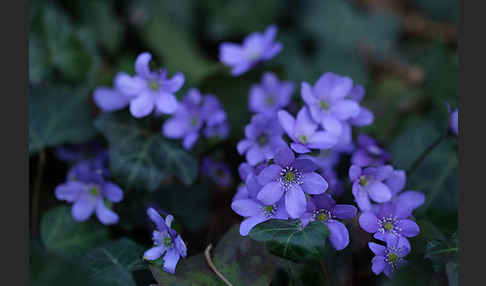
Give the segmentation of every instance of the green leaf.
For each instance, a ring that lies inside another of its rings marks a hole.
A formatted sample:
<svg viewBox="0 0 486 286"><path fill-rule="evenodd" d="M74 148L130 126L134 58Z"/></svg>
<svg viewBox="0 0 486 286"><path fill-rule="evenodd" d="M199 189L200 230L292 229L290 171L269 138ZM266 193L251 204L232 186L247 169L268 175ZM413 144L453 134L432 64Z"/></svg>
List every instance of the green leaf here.
<svg viewBox="0 0 486 286"><path fill-rule="evenodd" d="M242 237L239 233L239 226L235 225L225 234L211 254L215 266L222 275L235 286L254 285L258 286L269 285L275 268L276 258L269 254L263 246L246 237ZM160 285L200 285L208 286L225 285L210 268L204 254L199 254L179 261L175 275L168 274L158 267L151 265L150 268L155 278Z"/></svg>
<svg viewBox="0 0 486 286"><path fill-rule="evenodd" d="M41 237L44 245L48 251L59 255L68 256L74 256L102 243L107 240L108 236L107 228L98 222L92 220L84 222L77 222L72 218L70 208L65 206L61 206L48 210L43 216L41 222Z"/></svg>
<svg viewBox="0 0 486 286"><path fill-rule="evenodd" d="M160 130L156 133L144 127L140 121L132 117L126 112L116 112L118 113L103 114L98 117L95 122L95 126L103 133L109 144L110 169L118 180L128 189L133 188L152 191L156 190L167 176L171 175L175 175L186 185L191 185L195 180L198 174L198 162L193 156L175 144L167 140L161 135Z"/></svg>
<svg viewBox="0 0 486 286"><path fill-rule="evenodd" d="M116 241L105 244L92 250L85 255L82 260L83 265L87 267L90 278L91 279L106 285L137 286L131 272L137 270L142 269L144 266L142 258L143 254L143 248L127 238L123 238Z"/></svg>
<svg viewBox="0 0 486 286"><path fill-rule="evenodd" d="M61 72L66 79L77 84L81 81L93 81L95 75L100 63L100 59L93 41L94 35L84 28L77 28L72 25L71 20L66 13L51 3L45 5L42 16L42 30L46 45L50 64Z"/></svg>
<svg viewBox="0 0 486 286"><path fill-rule="evenodd" d="M457 210L458 178L457 174L458 166L458 161L457 154L454 148L453 138L448 138L432 150L412 174L407 179L407 189L417 190L425 193L426 199L424 206L419 209L417 215L423 215L427 212L435 217L434 223L440 223L445 227L452 229L457 229ZM404 133L398 136L391 146L392 157L394 164L397 168L408 169L414 160L419 157L421 153L442 134L428 120L410 125Z"/></svg>
<svg viewBox="0 0 486 286"><path fill-rule="evenodd" d="M150 20L145 26L143 30L144 39L155 55L163 59L163 65L170 73L181 72L185 75L188 82L197 82L201 79L222 67L220 64L208 60L197 47L197 44L193 40L190 33L186 33L178 26L171 23L169 18L158 15Z"/></svg>
<svg viewBox="0 0 486 286"><path fill-rule="evenodd" d="M29 275L30 281L30 285L34 286L59 285L82 286L90 285L91 286L104 286L106 285L90 279L86 267L75 258L73 257L59 256L45 251L38 241L31 241L29 255L29 261L30 271Z"/></svg>
<svg viewBox="0 0 486 286"><path fill-rule="evenodd" d="M88 103L88 97L90 94L86 88L72 89L61 87L54 87L43 85L35 85L30 87L29 106L29 153L33 154L43 148L65 143L79 143L84 142L92 138L96 135L96 130L93 126Z"/></svg>
<svg viewBox="0 0 486 286"><path fill-rule="evenodd" d="M117 51L121 45L121 41L123 36L123 25L119 22L114 13L113 3L110 1L79 1L79 7L75 7L80 9L83 25L91 30L98 41L108 52L113 53Z"/></svg>
<svg viewBox="0 0 486 286"><path fill-rule="evenodd" d="M325 255L325 244L326 240L329 235L329 231L326 225L318 221L311 222L303 229L300 220L282 220L272 219L254 227L249 234L251 238L257 241L264 242L267 247L272 253L282 257L297 261L302 260L322 260Z"/></svg>

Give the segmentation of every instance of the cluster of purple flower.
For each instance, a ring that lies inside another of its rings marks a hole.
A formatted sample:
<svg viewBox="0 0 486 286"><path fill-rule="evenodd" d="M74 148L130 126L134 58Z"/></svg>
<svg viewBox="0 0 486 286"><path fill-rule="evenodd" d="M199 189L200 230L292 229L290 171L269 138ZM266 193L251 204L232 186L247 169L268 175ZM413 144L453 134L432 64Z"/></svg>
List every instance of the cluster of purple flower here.
<svg viewBox="0 0 486 286"><path fill-rule="evenodd" d="M61 147L57 149L58 158L71 163L75 162L69 171L65 182L57 186L55 190L55 195L57 199L73 203L71 211L73 219L81 222L86 220L95 212L97 217L103 224L108 225L116 224L119 219L118 215L112 210L112 204L122 201L123 197L123 191L115 184L109 181L109 172L107 168L108 157L106 151L102 150L97 153L93 158L87 159L80 155L88 146L78 146L74 148Z"/></svg>
<svg viewBox="0 0 486 286"><path fill-rule="evenodd" d="M406 261L402 258L410 252L410 245L407 238L419 234L419 226L410 218L413 210L423 204L425 198L422 193L414 191L402 191L406 183L406 173L402 170L396 170L388 164L391 155L372 138L361 133L353 143L352 128L370 125L374 120L373 112L360 105L365 93L364 87L353 84L351 78L330 73L323 74L312 87L307 81L302 83L300 92L304 104L295 117L285 110L289 103L294 88L292 83L282 82L272 73L265 73L261 85L255 85L250 90L249 107L255 114L245 129L245 138L238 143L237 148L240 155L246 155L246 162L241 164L239 170L243 183L238 189L231 206L233 210L244 218L240 226L240 234L246 236L254 226L270 219L299 219L304 227L311 221L317 220L326 224L330 231L329 241L337 251L349 245L349 232L340 220L355 218L359 209L351 205L336 203L333 197L339 197L345 189L335 169L343 153L350 155L352 165L349 170L349 177L352 183L352 193L361 212L359 219L360 226L366 231L374 234L375 239L386 242L386 247L370 241L370 247L376 255L372 262L372 271L377 274L383 272L389 276ZM244 42L243 46L223 43L219 55L223 63L233 67L233 74L237 75L249 69L257 62L269 59L268 55L275 56L275 50L280 50L282 46L270 43L275 37L276 29L272 26L263 34L251 34Z"/></svg>
<svg viewBox="0 0 486 286"><path fill-rule="evenodd" d="M85 221L95 212L100 222L106 225L118 224L119 216L111 209L113 203L121 202L123 198L123 191L115 184L109 181L110 174L108 170L108 156L106 151L98 144L91 142L86 144L69 145L56 148L55 153L57 158L64 162L73 164L68 173L66 181L55 188L55 195L57 199L73 203L71 211L73 219L79 222ZM144 253L144 259L151 261L158 260L164 253L162 266L164 271L174 274L176 265L180 257L186 257L186 245L180 236L170 227L173 220L173 215L166 215L165 221L153 208L149 208L146 212L158 230L153 231L153 239L155 246Z"/></svg>
<svg viewBox="0 0 486 286"><path fill-rule="evenodd" d="M152 57L150 53L144 52L139 55L135 62L136 75L131 76L123 72L118 73L114 80L114 88L102 86L97 88L93 94L94 101L103 112L109 112L124 109L127 105L133 117L140 118L155 113L155 115L172 114L171 118L164 123L162 132L166 137L174 139L182 139L184 148L191 149L199 137L200 129L206 138L216 137L223 139L227 137L229 132L229 126L227 122L227 116L219 101L215 96L208 94L203 96L197 89L190 89L180 104L174 94L182 88L186 77L181 73L177 73L170 79L165 68L158 71L151 71L149 65Z"/></svg>
<svg viewBox="0 0 486 286"><path fill-rule="evenodd" d="M227 121L227 116L220 103L216 97L210 94L203 95L195 88L189 90L179 106L171 118L164 123L162 130L164 135L169 138L178 139L183 139L183 145L185 149L190 149L198 139L200 130L204 128L203 133L206 138L216 137L223 139L228 136L229 128Z"/></svg>

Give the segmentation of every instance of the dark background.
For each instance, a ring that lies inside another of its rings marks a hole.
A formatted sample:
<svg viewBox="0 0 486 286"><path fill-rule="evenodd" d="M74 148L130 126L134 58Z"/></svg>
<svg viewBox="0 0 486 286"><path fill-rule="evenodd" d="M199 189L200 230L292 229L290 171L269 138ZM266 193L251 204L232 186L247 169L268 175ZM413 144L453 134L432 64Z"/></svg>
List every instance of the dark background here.
<svg viewBox="0 0 486 286"><path fill-rule="evenodd" d="M387 1L374 0L348 1L335 0L319 1L182 1L32 1L30 7L29 64L29 83L47 85L54 90L68 87L89 94L98 85L111 85L114 75L119 71L133 73L133 63L139 52L150 51L158 65L167 67L170 73L181 71L187 76L184 89L195 87L214 93L220 98L230 117L231 137L204 154L214 154L213 149L234 171L243 158L237 155L235 145L242 137L242 129L251 117L246 107L248 86L259 81L262 69L251 72L237 79L232 78L218 60L218 46L223 41L241 41L248 33L263 30L268 24L277 24L279 28L277 39L285 45L283 51L263 67L277 73L282 79L294 81L298 87L301 81L315 82L322 73L330 71L349 76L356 82L364 85L367 93L363 104L375 113L375 124L361 130L375 137L392 152L394 166L406 169L421 151L447 128L448 116L446 104L458 107L457 76L458 71L457 46L458 1L445 0ZM432 202L417 211L419 219L426 220L438 228L448 238L457 230L457 142L449 141L441 145L419 168L407 187L423 191ZM172 199L179 209L187 209L188 217L181 218L186 242L190 240L189 254L201 252L208 243L216 241L239 218L228 208L238 180L235 170L233 187L221 189L201 178L206 187L199 191L200 213L192 214L193 206L180 204L178 196ZM42 180L38 211L30 222L34 239L40 218L45 211L58 204L53 195L54 187L64 180L68 166L54 157L50 146L29 157L31 191L42 169ZM112 237L129 236L143 245L150 245L150 237L143 211L146 201L167 200L163 198L146 198L131 210L125 210L131 224L112 231ZM369 272L369 256L355 263L354 277L364 284L378 282ZM93 120L98 112L92 102L90 108ZM438 281L444 281L445 273L439 273ZM134 193L132 201L140 199ZM131 215L139 212L140 218ZM294 95L297 102L299 90Z"/></svg>

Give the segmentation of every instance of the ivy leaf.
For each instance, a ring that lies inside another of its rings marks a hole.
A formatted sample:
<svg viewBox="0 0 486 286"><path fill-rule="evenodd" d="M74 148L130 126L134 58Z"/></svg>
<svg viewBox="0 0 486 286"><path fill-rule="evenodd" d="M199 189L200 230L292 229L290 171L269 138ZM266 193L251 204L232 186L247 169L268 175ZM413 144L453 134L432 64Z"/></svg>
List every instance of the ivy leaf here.
<svg viewBox="0 0 486 286"><path fill-rule="evenodd" d="M431 151L412 174L407 179L407 189L425 192L426 200L424 205L416 211L417 216L423 216L426 212L432 222L433 220L438 226L454 230L457 229L457 212L458 178L457 172L458 168L458 160L454 145L453 139L447 138ZM402 134L397 137L391 146L392 157L397 168L408 169L417 157L442 134L428 121L423 121L410 125Z"/></svg>
<svg viewBox="0 0 486 286"><path fill-rule="evenodd" d="M88 102L89 91L85 88L75 89L70 89L62 87L54 87L42 85L30 85L29 108L29 154L31 155L43 148L65 143L78 143L87 141L96 135L96 129L93 127Z"/></svg>
<svg viewBox="0 0 486 286"><path fill-rule="evenodd" d="M108 232L106 227L97 222L92 221L82 222L77 222L72 218L70 208L65 206L61 206L48 210L41 219L41 237L44 245L48 251L65 256L75 256L84 252L84 251L102 243L108 239Z"/></svg>
<svg viewBox="0 0 486 286"><path fill-rule="evenodd" d="M135 119L125 112L118 112L116 113L102 114L95 120L95 125L104 135L109 143L110 169L118 180L128 189L133 188L153 191L157 189L165 178L170 175L175 175L186 185L191 185L196 179L198 172L198 162L193 156L175 144L165 139L159 132L155 133L143 127L139 120Z"/></svg>
<svg viewBox="0 0 486 286"><path fill-rule="evenodd" d="M267 252L263 246L246 237L242 237L239 233L239 226L235 225L225 234L211 254L214 265L223 276L235 286L252 285L261 286L270 284L276 264L276 258ZM226 285L210 268L204 254L199 254L179 261L175 275L168 274L159 267L151 264L150 268L155 278L160 285L187 285L222 286Z"/></svg>
<svg viewBox="0 0 486 286"><path fill-rule="evenodd" d="M326 225L317 221L312 222L303 229L300 220L282 220L272 219L254 227L249 234L251 238L257 241L264 242L268 249L273 253L281 257L297 261L302 260L307 260L322 259L325 255L325 242L330 233Z"/></svg>
<svg viewBox="0 0 486 286"><path fill-rule="evenodd" d="M143 248L127 238L123 238L116 241L108 243L92 250L83 257L83 264L87 267L90 279L97 281L106 285L137 286L131 272L137 270L144 268L142 257L143 255Z"/></svg>

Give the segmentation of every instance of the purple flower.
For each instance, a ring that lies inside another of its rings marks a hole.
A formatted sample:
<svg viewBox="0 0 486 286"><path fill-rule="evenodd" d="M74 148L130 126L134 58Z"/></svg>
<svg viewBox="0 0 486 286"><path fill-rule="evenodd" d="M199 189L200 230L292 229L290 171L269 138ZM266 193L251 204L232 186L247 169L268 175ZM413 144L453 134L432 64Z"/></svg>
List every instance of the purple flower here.
<svg viewBox="0 0 486 286"><path fill-rule="evenodd" d="M450 115L450 124L449 122L450 128L455 135L458 136L458 109L456 108Z"/></svg>
<svg viewBox="0 0 486 286"><path fill-rule="evenodd" d="M287 134L294 142L290 145L292 149L298 153L305 153L310 152L310 149L328 149L333 147L338 141L338 137L336 134L326 131L318 131L318 125L310 118L308 110L304 107L298 112L296 120L286 111L282 110L278 111L278 118L281 126Z"/></svg>
<svg viewBox="0 0 486 286"><path fill-rule="evenodd" d="M389 161L391 157L388 151L378 146L378 145L374 139L361 133L358 137L357 142L358 146L356 151L352 154L351 162L353 165L357 165L362 167L367 166L377 166L382 165Z"/></svg>
<svg viewBox="0 0 486 286"><path fill-rule="evenodd" d="M276 75L270 72L263 73L262 84L258 85L253 85L250 90L249 99L249 109L254 112L259 113L264 113L268 115L273 115L277 110L285 108L289 103L293 92L295 88L293 83L285 81L280 82Z"/></svg>
<svg viewBox="0 0 486 286"><path fill-rule="evenodd" d="M386 242L386 247L382 245L373 242L369 242L368 245L371 250L376 256L372 259L372 271L377 275L383 272L389 277L392 277L393 273L397 271L400 267L406 264L408 262L403 258L410 252L411 248L408 240L402 237L396 236L390 236Z"/></svg>
<svg viewBox="0 0 486 286"><path fill-rule="evenodd" d="M222 63L232 68L231 73L234 76L238 76L246 72L259 62L269 60L279 53L282 48L282 44L274 41L277 31L277 27L274 25L270 25L263 34L256 32L249 35L245 38L242 45L227 42L223 42L220 46L219 58Z"/></svg>
<svg viewBox="0 0 486 286"><path fill-rule="evenodd" d="M172 78L168 78L166 70L154 71L150 71L149 63L152 57L150 53L144 52L137 57L135 64L136 75L132 77L128 75L123 74L115 79L115 83L116 89L124 95L130 98L130 111L133 116L137 118L143 117L152 113L155 109L159 112L165 114L170 114L176 111L178 103L174 93L180 89L184 83L185 79L183 73L176 73Z"/></svg>
<svg viewBox="0 0 486 286"><path fill-rule="evenodd" d="M76 181L68 181L56 187L55 194L57 199L73 203L73 206L71 210L72 217L77 221L86 221L95 211L99 220L106 225L116 224L119 218L117 214L110 209L111 203L119 203L123 198L123 191L116 185L110 182L101 181L97 182Z"/></svg>
<svg viewBox="0 0 486 286"><path fill-rule="evenodd" d="M201 167L202 172L204 176L211 178L217 185L223 187L223 188L228 187L234 182L232 177L230 168L223 162L219 161L214 161L208 157L203 160Z"/></svg>
<svg viewBox="0 0 486 286"><path fill-rule="evenodd" d="M229 126L227 120L227 116L218 99L212 95L208 94L204 97L201 109L201 114L206 124L206 126L203 132L204 132L205 137L209 138L216 137L223 139L227 137L229 133Z"/></svg>
<svg viewBox="0 0 486 286"><path fill-rule="evenodd" d="M362 106L360 106L359 113L352 117L347 121L352 125L361 127L362 126L366 126L372 124L374 120L374 116L372 112L368 109ZM360 85L358 85L353 87L353 88L348 96L351 99L357 102L358 103L360 103L364 96L365 92L364 88Z"/></svg>
<svg viewBox="0 0 486 286"><path fill-rule="evenodd" d="M202 115L201 109L203 97L197 89L190 89L187 94L179 105L176 111L172 117L164 123L163 128L162 126L163 133L166 137L176 139L183 138L183 147L190 150L199 137L199 131L203 125L204 119Z"/></svg>
<svg viewBox="0 0 486 286"><path fill-rule="evenodd" d="M246 153L246 159L249 164L253 166L267 159L273 158L275 151L279 148L286 146L285 142L282 138L283 130L280 126L279 123L275 117L269 117L263 114L257 114L252 117L250 124L249 123L245 128L246 139L240 141L237 145L238 153L241 155Z"/></svg>
<svg viewBox="0 0 486 286"><path fill-rule="evenodd" d="M336 250L343 250L349 243L349 234L347 229L344 224L336 219L350 219L356 216L357 210L354 206L345 204L337 204L328 193L312 197L308 202L306 212L302 215L301 219L303 226L306 226L309 222L317 220L326 224L330 232L329 238L332 245Z"/></svg>
<svg viewBox="0 0 486 286"><path fill-rule="evenodd" d="M278 150L275 155L273 164L267 167L261 171L257 178L259 184L263 186L256 198L266 205L272 205L276 203L285 195L285 206L288 213L291 218L298 218L305 212L307 205L307 199L306 194L320 194L325 192L328 188L328 184L324 178L314 171L319 167L310 160L306 159L295 159L294 153L287 147Z"/></svg>
<svg viewBox="0 0 486 286"><path fill-rule="evenodd" d="M258 224L266 221L270 219L288 219L288 215L285 209L284 201L283 199L278 202L271 204L266 205L257 200L250 198L244 199L239 199L232 202L231 207L236 213L244 217L245 217L240 226L240 233L242 236L246 236L254 226Z"/></svg>
<svg viewBox="0 0 486 286"><path fill-rule="evenodd" d="M407 218L410 216L409 204L402 204L394 202L389 202L381 205L376 213L371 211L366 211L361 214L359 218L359 223L362 229L363 229L367 232L375 234L375 238L383 241L387 240L388 236L394 236L413 237L419 234L420 230L419 226L413 221ZM412 204L417 202L408 202Z"/></svg>
<svg viewBox="0 0 486 286"><path fill-rule="evenodd" d="M103 86L96 88L93 94L94 101L99 108L104 112L108 112L120 110L124 108L129 105L130 101L134 98L134 93L129 92L128 94L124 91L132 86L126 86L125 82L132 81L132 77L127 74L123 72L119 72L115 77L114 82L114 88Z"/></svg>
<svg viewBox="0 0 486 286"><path fill-rule="evenodd" d="M338 177L337 173L332 169L321 169L319 172L329 184L328 193L333 196L335 197L339 197L340 196L344 193L344 189L341 181Z"/></svg>
<svg viewBox="0 0 486 286"><path fill-rule="evenodd" d="M163 255L163 270L172 274L175 273L176 266L181 256L185 258L187 254L187 248L180 235L178 235L176 231L170 228L173 219L173 215L168 215L164 220L154 208L147 208L147 214L154 223L157 230L153 231L153 236L152 238L155 246L146 251L145 252L143 258L150 261L157 260Z"/></svg>
<svg viewBox="0 0 486 286"><path fill-rule="evenodd" d="M353 183L352 190L355 200L359 207L363 211L370 210L371 206L370 199L378 203L383 203L389 201L392 197L392 192L388 186L383 182L390 177L393 172L393 167L389 165L374 167L368 167L364 169L356 165L352 165L349 170L349 177L352 183Z"/></svg>
<svg viewBox="0 0 486 286"><path fill-rule="evenodd" d="M403 170L393 170L393 171L390 176L384 181L386 185L390 188L391 191L393 196L394 196L404 189L404 188L406 184L406 172Z"/></svg>
<svg viewBox="0 0 486 286"><path fill-rule="evenodd" d="M302 98L309 108L310 113L313 119L320 124L327 130L340 135L342 129L342 122L358 115L360 111L360 107L358 103L345 97L351 92L353 85L352 80L348 77L342 77L330 72L322 75L312 88L307 82L303 82L301 89Z"/></svg>

